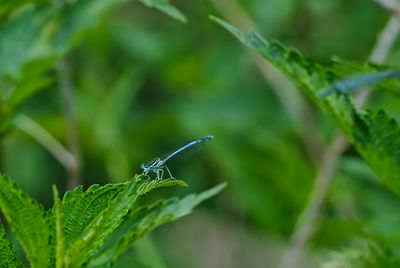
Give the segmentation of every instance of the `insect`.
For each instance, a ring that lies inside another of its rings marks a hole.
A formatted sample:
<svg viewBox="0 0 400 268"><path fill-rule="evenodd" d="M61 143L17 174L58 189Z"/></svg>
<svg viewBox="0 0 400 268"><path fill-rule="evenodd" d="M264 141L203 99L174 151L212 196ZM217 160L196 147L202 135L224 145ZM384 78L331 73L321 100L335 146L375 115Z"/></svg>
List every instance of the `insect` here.
<svg viewBox="0 0 400 268"><path fill-rule="evenodd" d="M196 140L187 143L168 155L164 158L163 159L159 158L155 158L153 161L148 164L141 164L141 168L143 169L143 172L146 176L149 172L153 172L157 175L156 179L158 180L163 178L164 169L166 170L171 178L173 178L173 177L170 171L166 165L165 166L166 161L174 156L188 148L193 146L199 143L213 139L213 136L206 136L206 137Z"/></svg>

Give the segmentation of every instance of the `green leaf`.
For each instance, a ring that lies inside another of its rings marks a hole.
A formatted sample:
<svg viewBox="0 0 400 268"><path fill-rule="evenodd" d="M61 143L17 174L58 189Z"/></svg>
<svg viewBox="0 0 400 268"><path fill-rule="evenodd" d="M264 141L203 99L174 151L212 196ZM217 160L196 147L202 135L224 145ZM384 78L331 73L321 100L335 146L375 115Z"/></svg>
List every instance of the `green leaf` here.
<svg viewBox="0 0 400 268"><path fill-rule="evenodd" d="M0 76L7 75L15 79L19 79L24 65L29 62L53 57L52 52L53 53L52 49L48 47L49 37L47 32L51 24L47 21L51 19L55 12L51 5L47 6L34 5L30 5L17 11L9 20L4 23L0 29L0 57L2 60L0 63Z"/></svg>
<svg viewBox="0 0 400 268"><path fill-rule="evenodd" d="M349 95L337 93L329 96L321 100L318 95L321 90L328 88L336 81L338 76L334 70L320 65L304 57L296 50L288 48L276 41L268 42L252 31L247 35L235 27L218 18L210 16L216 22L234 35L243 43L256 51L283 73L300 89L314 101L333 121L343 132L353 144L366 161L385 184L398 195L400 195L400 131L398 123L393 119L389 118L384 111L356 110L353 104L353 101Z"/></svg>
<svg viewBox="0 0 400 268"><path fill-rule="evenodd" d="M358 87L366 85L372 83L376 83L389 78L394 78L400 76L400 69L391 69L393 70L388 70L377 72L363 74L347 77L335 82L333 85L323 90L319 91L318 95L321 99L325 97L336 92L343 93L348 93L352 90L356 89Z"/></svg>
<svg viewBox="0 0 400 268"><path fill-rule="evenodd" d="M107 208L111 199L124 188L124 184L109 184L101 187L98 185L92 185L88 190L83 193L82 186L77 187L73 192L67 192L62 203L62 208L64 232L65 247L68 248L80 238L90 224L94 222L99 215Z"/></svg>
<svg viewBox="0 0 400 268"><path fill-rule="evenodd" d="M46 75L46 73L53 65L55 61L54 59L46 59L44 60L36 60L29 62L23 66L22 70L21 77L15 84L15 88L10 95L6 98L6 102L5 113L11 114L13 111L27 99L39 91L45 88L55 81L55 77L51 75Z"/></svg>
<svg viewBox="0 0 400 268"><path fill-rule="evenodd" d="M12 247L12 245L4 229L4 227L0 222L0 267L22 267L22 266L18 261L16 257L16 254Z"/></svg>
<svg viewBox="0 0 400 268"><path fill-rule="evenodd" d="M81 0L73 1L63 4L45 4L40 2L17 8L18 5L23 4L30 1L20 1L14 5L16 9L3 24L0 30L0 81L5 77L11 78L12 82L9 88L0 93L0 100L5 99L6 113L10 113L25 100L41 89L45 89L55 78L44 75L52 69L59 58L64 55L81 40L86 31L97 24L101 15L108 10L115 6L126 2L126 0ZM181 12L172 6L165 0L140 0L146 5L160 10L181 21L185 22L186 18ZM5 7L12 2L6 1ZM4 96L4 92L12 92Z"/></svg>
<svg viewBox="0 0 400 268"><path fill-rule="evenodd" d="M41 205L31 198L25 193L13 182L6 175L0 175L0 207L16 236L22 245L30 262L32 267L51 267L55 264L54 251L54 219L51 212L46 213Z"/></svg>
<svg viewBox="0 0 400 268"><path fill-rule="evenodd" d="M187 19L183 13L176 8L170 4L168 0L137 0L140 2L149 7L157 9L175 19L180 21L184 23L186 23Z"/></svg>
<svg viewBox="0 0 400 268"><path fill-rule="evenodd" d="M152 180L144 175L139 175L127 183L119 184L110 184L103 186L93 185L84 193L81 186L72 191L66 193L61 204L62 215L58 217L56 225L59 226L59 221L61 221L61 225L64 245L59 247L63 248L64 252L58 255L63 256L63 260L56 260L66 267L78 267L85 262L90 259L103 244L105 239L119 226L124 216L128 213L129 209L138 197L148 192L154 188L179 185L183 186L187 185L182 181L173 179L159 180ZM54 208L57 212L57 201Z"/></svg>
<svg viewBox="0 0 400 268"><path fill-rule="evenodd" d="M192 212L193 208L203 201L219 193L222 189L226 187L226 183L222 183L214 187L199 194L191 194L181 199L176 197L159 202L153 205L143 207L132 211L124 218L123 222L115 233L109 238L95 258L93 262L90 263L90 267L105 267L113 261L123 252L134 244L141 237L161 224L175 220L184 216Z"/></svg>

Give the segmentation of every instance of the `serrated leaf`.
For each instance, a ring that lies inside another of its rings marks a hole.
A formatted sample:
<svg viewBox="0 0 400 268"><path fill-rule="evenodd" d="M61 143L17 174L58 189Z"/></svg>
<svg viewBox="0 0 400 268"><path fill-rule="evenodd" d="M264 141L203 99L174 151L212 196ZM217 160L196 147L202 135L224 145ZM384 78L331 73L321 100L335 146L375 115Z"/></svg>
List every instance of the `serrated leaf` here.
<svg viewBox="0 0 400 268"><path fill-rule="evenodd" d="M210 18L229 31L243 43L256 51L283 73L300 89L314 101L334 122L343 132L353 144L366 161L385 184L398 195L400 195L400 130L398 124L395 120L390 118L382 111L376 112L362 109L358 110L354 108L353 102L350 96L346 94L333 94L321 100L317 97L320 91L331 86L336 81L338 77L334 70L317 64L309 59L303 57L300 53L293 49L288 48L276 41L268 42L254 32L246 34L235 27L218 18L212 16Z"/></svg>
<svg viewBox="0 0 400 268"><path fill-rule="evenodd" d="M152 180L148 177L144 175L139 175L127 183L119 184L110 184L103 186L93 185L87 191L83 192L82 187L78 187L73 191L67 192L61 204L62 216L58 217L56 225L59 226L58 220L62 222L61 226L63 235L63 247L64 252L56 255L64 257L60 262L65 267L78 267L91 258L102 245L104 241L120 224L124 216L128 213L129 209L138 197L146 193L155 188L168 186L181 185L187 185L182 181L173 179L159 180ZM57 212L57 201L54 208Z"/></svg>
<svg viewBox="0 0 400 268"><path fill-rule="evenodd" d="M64 232L65 248L68 248L79 239L86 230L108 206L111 199L124 188L124 184L109 184L101 187L98 185L93 185L86 191L83 194L81 185L72 192L67 192L62 203L62 208Z"/></svg>
<svg viewBox="0 0 400 268"><path fill-rule="evenodd" d="M93 262L90 263L89 267L106 267L123 252L134 244L141 237L161 224L175 220L184 216L192 212L193 208L203 201L219 193L222 189L226 187L227 183L222 183L208 190L204 191L199 194L191 194L181 199L175 197L157 203L153 205L147 206L131 211L124 219L118 230L109 238L100 251Z"/></svg>
<svg viewBox="0 0 400 268"><path fill-rule="evenodd" d="M17 267L22 267L22 266L18 261L16 257L16 254L12 247L12 245L4 229L4 227L0 222L0 267L8 267L12 268Z"/></svg>
<svg viewBox="0 0 400 268"><path fill-rule="evenodd" d="M186 16L180 11L176 8L170 4L168 0L137 0L146 6L157 9L162 12L177 20L178 20L184 23L187 21Z"/></svg>
<svg viewBox="0 0 400 268"><path fill-rule="evenodd" d="M22 245L31 263L31 267L51 267L55 264L54 251L54 219L51 212L46 213L41 205L31 198L25 193L13 182L6 175L0 175L0 207L16 236Z"/></svg>

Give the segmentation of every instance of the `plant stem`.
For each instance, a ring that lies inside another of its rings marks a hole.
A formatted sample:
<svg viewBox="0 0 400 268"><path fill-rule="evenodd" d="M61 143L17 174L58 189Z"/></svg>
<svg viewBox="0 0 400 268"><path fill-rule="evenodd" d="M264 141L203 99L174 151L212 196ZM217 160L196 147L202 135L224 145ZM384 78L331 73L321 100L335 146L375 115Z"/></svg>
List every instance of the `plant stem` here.
<svg viewBox="0 0 400 268"><path fill-rule="evenodd" d="M14 119L14 125L19 129L32 137L52 154L67 170L71 169L75 169L76 164L74 156L54 137L46 130L40 125L27 116L25 115L20 115Z"/></svg>
<svg viewBox="0 0 400 268"><path fill-rule="evenodd" d="M67 136L67 146L69 150L75 159L74 164L76 165L68 166L67 171L69 176L67 185L69 190L82 183L81 182L80 177L81 167L80 148L77 129L76 119L73 108L73 88L70 75L68 63L66 59L62 59L58 66L58 74L62 93L62 97L64 108L64 113L66 122Z"/></svg>

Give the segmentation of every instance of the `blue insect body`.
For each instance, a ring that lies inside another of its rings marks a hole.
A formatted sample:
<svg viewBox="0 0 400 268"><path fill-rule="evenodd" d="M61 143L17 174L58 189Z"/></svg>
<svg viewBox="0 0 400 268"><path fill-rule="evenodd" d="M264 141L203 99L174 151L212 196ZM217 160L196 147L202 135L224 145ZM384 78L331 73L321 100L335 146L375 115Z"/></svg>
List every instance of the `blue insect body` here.
<svg viewBox="0 0 400 268"><path fill-rule="evenodd" d="M154 159L153 161L146 165L147 164L141 164L141 168L143 169L143 172L146 176L150 171L156 173L157 177L157 179L162 179L164 170L162 169L166 169L172 179L173 177L167 166L165 165L166 161L173 157L174 156L188 148L193 146L199 143L213 139L213 136L208 136L206 137L192 141L184 145L175 151L166 156L164 159L158 158Z"/></svg>

